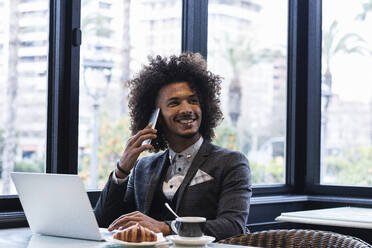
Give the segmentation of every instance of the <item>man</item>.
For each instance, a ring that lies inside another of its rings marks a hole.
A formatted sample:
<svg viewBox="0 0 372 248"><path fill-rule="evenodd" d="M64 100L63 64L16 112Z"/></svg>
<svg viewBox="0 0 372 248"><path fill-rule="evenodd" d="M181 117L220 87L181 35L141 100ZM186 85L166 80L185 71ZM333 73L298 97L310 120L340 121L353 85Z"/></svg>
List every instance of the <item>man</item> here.
<svg viewBox="0 0 372 248"><path fill-rule="evenodd" d="M144 67L137 77L128 82L131 90L129 102L132 136L128 141L124 151L102 192L95 209L96 218L100 226L109 226L109 230L126 228L137 223L156 232L161 232L165 235L171 234L169 223L175 218L163 204L169 203L179 216L201 216L207 218L205 234L213 236L218 240L245 232L251 194L250 171L247 159L241 153L222 148L210 143L214 135L214 129L222 119L219 97L221 78L207 71L205 62L200 54L185 53L177 57L172 55L169 59L158 56L150 60L150 64ZM151 123L147 123L152 113L158 106L161 110L155 129L151 129ZM164 150L166 151L138 159L139 155L146 150L157 151ZM152 139L151 144L141 144L145 139Z"/></svg>

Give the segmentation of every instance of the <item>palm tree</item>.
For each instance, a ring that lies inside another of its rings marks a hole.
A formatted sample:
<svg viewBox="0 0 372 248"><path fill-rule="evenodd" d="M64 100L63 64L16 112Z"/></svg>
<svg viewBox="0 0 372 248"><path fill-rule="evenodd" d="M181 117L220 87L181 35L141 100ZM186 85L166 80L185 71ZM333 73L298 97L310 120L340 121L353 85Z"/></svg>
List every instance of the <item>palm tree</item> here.
<svg viewBox="0 0 372 248"><path fill-rule="evenodd" d="M232 78L229 85L228 102L228 109L229 115L233 125L236 126L240 116L241 110L242 87L239 75L242 66L246 70L252 67L261 62L266 62L271 61L281 55L280 51L268 49L254 50L253 40L246 37L239 37L235 40L231 40L226 34L224 43L226 47L224 56L231 66L233 74Z"/></svg>
<svg viewBox="0 0 372 248"><path fill-rule="evenodd" d="M104 37L108 38L112 35L113 31L110 27L111 18L105 15L98 11L94 12L91 12L86 15L82 18L82 29L84 33L85 36L89 36ZM82 3L82 8L87 7L92 4L96 4L96 0L84 0Z"/></svg>
<svg viewBox="0 0 372 248"><path fill-rule="evenodd" d="M362 4L363 11L361 12L363 13L358 14L356 18L364 21L368 13L372 11L372 0L369 0L369 1Z"/></svg>
<svg viewBox="0 0 372 248"><path fill-rule="evenodd" d="M130 12L131 0L123 0L123 12L122 19L123 17L122 36L122 47L121 51L122 59L121 70L122 74L120 80L120 85L122 89L120 108L121 114L125 115L127 111L127 95L128 91L127 87L125 83L129 79L130 69ZM82 29L85 36L102 37L109 38L115 32L110 27L111 19L99 12L93 12L85 16L82 20ZM91 0L84 0L82 3L83 6L87 6L90 4L95 4L95 1Z"/></svg>
<svg viewBox="0 0 372 248"><path fill-rule="evenodd" d="M18 75L17 71L19 42L18 37L19 26L18 13L18 0L8 1L9 7L9 22L8 30L9 28L8 59L8 70L6 85L5 115L4 140L2 158L2 173L3 187L2 194L6 195L10 193L10 174L14 169L14 165L16 153L16 146L17 142L16 137L16 102L18 87Z"/></svg>
<svg viewBox="0 0 372 248"><path fill-rule="evenodd" d="M340 36L338 28L338 23L335 19L326 31L323 31L322 48L322 58L325 62L325 72L323 76L322 85L322 97L324 97L324 102L322 112L322 124L321 149L322 171L322 176L326 170L325 155L326 147L327 133L328 111L331 100L333 94L332 89L333 80L332 79L332 72L331 67L332 61L337 54L343 53L348 54L355 53L364 54L367 49L363 45L364 41L362 37L355 33L347 33Z"/></svg>
<svg viewBox="0 0 372 248"><path fill-rule="evenodd" d="M323 32L322 57L325 61L326 69L324 75L324 82L331 92L332 86L332 82L331 63L336 54L343 53L349 54L354 53L364 54L364 52L368 50L362 45L364 41L362 37L355 33L348 33L343 35L339 37L338 23L335 19L332 23L327 31Z"/></svg>

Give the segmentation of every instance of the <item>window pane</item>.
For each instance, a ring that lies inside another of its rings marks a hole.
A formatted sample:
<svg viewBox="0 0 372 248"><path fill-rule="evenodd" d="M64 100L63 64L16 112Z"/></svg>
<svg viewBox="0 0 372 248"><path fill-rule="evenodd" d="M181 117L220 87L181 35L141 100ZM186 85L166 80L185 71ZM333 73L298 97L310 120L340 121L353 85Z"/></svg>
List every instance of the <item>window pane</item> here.
<svg viewBox="0 0 372 248"><path fill-rule="evenodd" d="M286 107L287 41L287 11L288 5L287 1L269 0L253 1L209 0L208 39L208 66L211 71L224 77L222 88L222 106L225 118L217 133L216 143L223 146L243 152L249 159L252 173L253 184L267 184L284 183Z"/></svg>
<svg viewBox="0 0 372 248"><path fill-rule="evenodd" d="M349 1L345 0L323 0L322 49L322 79L321 160L321 184L334 184L366 186L372 186L372 100L371 96L372 90L372 72L371 68L372 62L371 50L372 38L371 28L372 24L372 1L366 0Z"/></svg>
<svg viewBox="0 0 372 248"><path fill-rule="evenodd" d="M44 172L45 168L46 115L47 75L48 33L49 5L48 0L20 0L14 1L0 0L0 107L1 114L0 119L0 195L16 194L14 186L9 177L11 171Z"/></svg>
<svg viewBox="0 0 372 248"><path fill-rule="evenodd" d="M80 87L79 132L79 174L89 189L102 189L107 179L109 174L114 168L130 135L129 127L130 123L127 106L127 99L128 89L124 86L124 82L132 77L134 73L138 72L142 65L148 62L147 55L164 55L179 54L181 50L181 23L182 1L177 0L165 1L149 0L127 1L99 0L84 0L82 4L82 22L83 41L81 49Z"/></svg>

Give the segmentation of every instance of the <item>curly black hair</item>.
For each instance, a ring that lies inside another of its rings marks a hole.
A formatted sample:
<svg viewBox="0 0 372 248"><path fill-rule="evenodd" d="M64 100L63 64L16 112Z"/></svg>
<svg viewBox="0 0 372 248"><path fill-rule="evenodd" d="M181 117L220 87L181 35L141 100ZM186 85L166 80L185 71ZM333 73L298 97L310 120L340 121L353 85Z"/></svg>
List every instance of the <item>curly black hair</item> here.
<svg viewBox="0 0 372 248"><path fill-rule="evenodd" d="M131 131L133 135L144 128L148 123L151 113L154 111L157 97L160 89L169 84L177 82L185 82L189 83L191 89L195 91L199 98L202 114L202 119L199 131L203 138L210 141L214 136L214 128L222 121L223 116L220 105L221 77L213 74L207 70L206 62L200 54L187 52L177 56L173 55L168 58L159 56L153 57L149 57L149 65L144 66L135 78L127 82L130 89L129 100L130 118L131 116ZM156 152L167 149L168 145L163 133L161 123L158 123L157 128L158 132L157 137L152 143Z"/></svg>

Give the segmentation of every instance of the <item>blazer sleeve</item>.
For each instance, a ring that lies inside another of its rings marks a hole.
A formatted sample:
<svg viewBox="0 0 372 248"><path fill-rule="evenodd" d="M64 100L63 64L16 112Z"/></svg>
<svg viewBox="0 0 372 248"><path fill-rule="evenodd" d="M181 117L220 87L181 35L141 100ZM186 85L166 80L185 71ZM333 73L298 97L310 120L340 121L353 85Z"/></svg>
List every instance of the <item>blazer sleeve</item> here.
<svg viewBox="0 0 372 248"><path fill-rule="evenodd" d="M245 156L238 152L239 156L234 155L231 159L229 163L225 163L220 166L225 166L224 171L221 176L222 178L220 198L219 197L217 215L216 219L206 221L205 233L214 236L218 240L247 232L246 231L246 226L249 214L250 200L252 194L251 183L251 176L248 161Z"/></svg>
<svg viewBox="0 0 372 248"><path fill-rule="evenodd" d="M117 218L123 214L128 213L134 211L135 207L134 201L133 178L134 169L132 174L128 175L123 184L118 185L113 181L112 176L113 171L110 175L108 180L104 188L101 193L98 201L94 209L94 213L96 217L99 227L107 227Z"/></svg>

